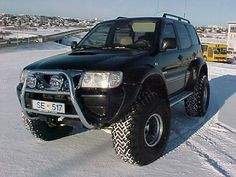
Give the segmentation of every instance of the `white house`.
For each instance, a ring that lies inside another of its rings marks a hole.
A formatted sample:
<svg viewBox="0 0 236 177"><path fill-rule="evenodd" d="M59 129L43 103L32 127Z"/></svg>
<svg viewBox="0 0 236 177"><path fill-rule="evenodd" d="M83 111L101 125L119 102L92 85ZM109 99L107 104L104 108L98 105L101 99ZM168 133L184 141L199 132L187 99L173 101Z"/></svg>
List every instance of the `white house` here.
<svg viewBox="0 0 236 177"><path fill-rule="evenodd" d="M228 52L228 58L235 58L236 56L236 21L234 22L229 22L228 25L228 36L227 40Z"/></svg>

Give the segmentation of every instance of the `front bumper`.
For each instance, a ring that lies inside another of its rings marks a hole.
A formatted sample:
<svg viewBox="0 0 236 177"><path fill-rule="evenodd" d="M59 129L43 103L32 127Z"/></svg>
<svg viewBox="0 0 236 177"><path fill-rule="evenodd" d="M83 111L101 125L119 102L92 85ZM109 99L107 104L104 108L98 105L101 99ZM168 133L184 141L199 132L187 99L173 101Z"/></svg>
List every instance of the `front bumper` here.
<svg viewBox="0 0 236 177"><path fill-rule="evenodd" d="M68 72L64 71L45 71L47 70L40 71L36 70L38 71L32 71L28 74L36 74L38 73L48 75L62 75L67 79L69 86L69 90L67 91L57 91L41 90L31 89L27 88L26 84L26 80L24 83L20 92L20 94L18 93L22 109L23 112L29 119L32 118L29 113L32 113L46 115L62 117L67 117L72 118L79 119L84 126L89 129L91 129L95 127L87 121L82 112L79 106L75 96L75 91L73 77ZM47 112L43 112L29 108L26 103L27 99L26 94L30 94L31 93L45 94L52 95L59 95L57 94L63 95L70 96L71 102L76 112L76 114L63 114Z"/></svg>
<svg viewBox="0 0 236 177"><path fill-rule="evenodd" d="M60 74L65 76L69 82L69 91L67 92L30 89L26 87L26 83L17 85L17 93L21 104L22 110L30 119L34 118L31 113L38 115L53 116L76 119L80 120L83 125L91 130L93 128L111 124L118 121L124 117L128 110L134 102L137 94L140 88L140 85L132 85L124 84L118 88L110 89L93 89L77 87L75 88L73 77L68 72L62 71L32 71L31 74L35 73L52 74ZM66 107L66 111L65 114L61 114L48 112L44 112L32 109L32 101L33 99L45 101L60 102L64 103Z"/></svg>

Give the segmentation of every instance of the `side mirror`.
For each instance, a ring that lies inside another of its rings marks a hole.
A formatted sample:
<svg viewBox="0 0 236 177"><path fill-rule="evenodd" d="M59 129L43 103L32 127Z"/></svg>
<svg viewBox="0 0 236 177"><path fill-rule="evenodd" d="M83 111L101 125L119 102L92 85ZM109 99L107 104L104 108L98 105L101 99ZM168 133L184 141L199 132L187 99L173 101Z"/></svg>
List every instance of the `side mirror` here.
<svg viewBox="0 0 236 177"><path fill-rule="evenodd" d="M163 39L161 48L163 52L164 51L171 49L176 49L177 47L176 38L167 38Z"/></svg>
<svg viewBox="0 0 236 177"><path fill-rule="evenodd" d="M71 49L74 50L77 46L78 42L77 44L77 41L72 41L71 44Z"/></svg>

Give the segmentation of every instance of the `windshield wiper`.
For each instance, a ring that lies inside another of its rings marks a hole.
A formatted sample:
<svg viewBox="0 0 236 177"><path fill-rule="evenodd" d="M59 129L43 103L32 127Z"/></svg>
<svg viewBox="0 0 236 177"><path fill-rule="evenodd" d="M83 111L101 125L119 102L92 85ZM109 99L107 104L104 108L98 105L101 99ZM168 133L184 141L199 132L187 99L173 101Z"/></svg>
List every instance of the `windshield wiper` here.
<svg viewBox="0 0 236 177"><path fill-rule="evenodd" d="M103 49L103 46L97 46L85 45L81 45L75 48L77 49L74 50L80 50L93 49Z"/></svg>
<svg viewBox="0 0 236 177"><path fill-rule="evenodd" d="M132 49L139 50L148 50L151 48L149 46L139 45L117 45L113 44L115 45L110 45L106 46L106 49L122 49L120 50L124 49L127 50L128 48L128 50Z"/></svg>
<svg viewBox="0 0 236 177"><path fill-rule="evenodd" d="M129 47L127 46L121 45L117 45L113 44L115 45L108 45L103 49L129 49Z"/></svg>

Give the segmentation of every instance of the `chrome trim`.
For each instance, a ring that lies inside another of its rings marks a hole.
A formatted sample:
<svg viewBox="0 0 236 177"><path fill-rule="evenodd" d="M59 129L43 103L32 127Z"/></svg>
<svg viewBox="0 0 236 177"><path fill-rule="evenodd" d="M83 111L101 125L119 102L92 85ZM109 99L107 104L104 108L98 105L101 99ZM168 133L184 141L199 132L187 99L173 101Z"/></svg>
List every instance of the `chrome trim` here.
<svg viewBox="0 0 236 177"><path fill-rule="evenodd" d="M45 70L33 70L29 72L29 74L33 74L38 73L49 75L59 74L64 75L67 79L69 83L69 92L65 92L55 91L56 92L50 91L35 90L27 89L26 86L26 81L24 82L21 93L20 97L21 101L21 105L23 113L30 119L32 118L27 114L27 111L41 114L58 116L62 117L66 117L80 119L81 122L86 128L91 129L95 127L89 123L84 116L77 102L75 95L75 86L72 78L69 71L55 70L57 71ZM61 114L56 113L52 113L42 112L31 109L26 108L25 104L25 100L24 95L25 97L25 92L39 93L52 94L63 94L70 95L72 103L76 111L77 115ZM78 85L79 88L82 85Z"/></svg>
<svg viewBox="0 0 236 177"><path fill-rule="evenodd" d="M73 118L78 118L78 115L72 115L74 114L69 115L71 114L66 114L67 115L65 116L65 114L62 114L47 112L37 111L37 110L25 108L26 111L38 114L50 115L54 116L68 117Z"/></svg>
<svg viewBox="0 0 236 177"><path fill-rule="evenodd" d="M83 97L88 97L92 98L91 97L93 98L96 97L94 98L99 97L101 98L102 97L106 97L106 95L80 95Z"/></svg>
<svg viewBox="0 0 236 177"><path fill-rule="evenodd" d="M70 92L69 92L55 91L57 90L53 91L43 90L29 89L27 89L26 87L25 92L35 93L48 94L53 94L57 95L55 94L66 95L70 95Z"/></svg>
<svg viewBox="0 0 236 177"><path fill-rule="evenodd" d="M163 130L164 128L162 118L159 114L155 113L151 115L147 120L144 127L144 140L145 142L148 147L153 147L157 145L160 141L161 138L163 134ZM150 126L154 126L154 133L150 131ZM153 120L157 123L155 125L154 122L151 122L149 121L153 118L155 119Z"/></svg>
<svg viewBox="0 0 236 177"><path fill-rule="evenodd" d="M171 104L170 102L170 107L172 107L181 101L190 96L194 93L192 92L191 92L187 94L182 97L180 98L182 99L174 100Z"/></svg>

